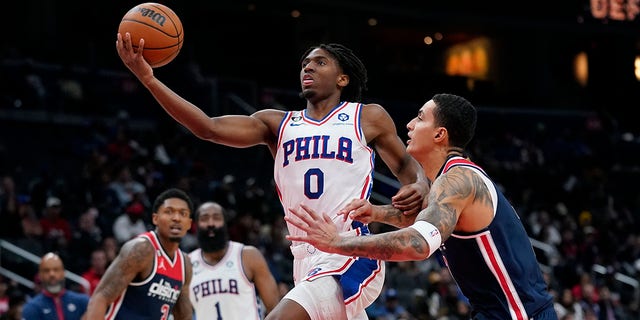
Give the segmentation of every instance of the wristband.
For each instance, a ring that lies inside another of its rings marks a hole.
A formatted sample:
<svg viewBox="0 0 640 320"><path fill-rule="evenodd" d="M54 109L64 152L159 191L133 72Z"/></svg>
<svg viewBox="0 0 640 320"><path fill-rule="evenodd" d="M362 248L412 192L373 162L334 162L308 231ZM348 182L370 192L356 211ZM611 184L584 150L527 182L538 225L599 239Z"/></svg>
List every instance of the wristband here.
<svg viewBox="0 0 640 320"><path fill-rule="evenodd" d="M431 256L440 246L442 241L441 234L435 226L428 222L420 220L421 221L416 221L413 225L409 226L417 231L418 231L421 236L425 239L429 246L429 251L430 249L429 256Z"/></svg>

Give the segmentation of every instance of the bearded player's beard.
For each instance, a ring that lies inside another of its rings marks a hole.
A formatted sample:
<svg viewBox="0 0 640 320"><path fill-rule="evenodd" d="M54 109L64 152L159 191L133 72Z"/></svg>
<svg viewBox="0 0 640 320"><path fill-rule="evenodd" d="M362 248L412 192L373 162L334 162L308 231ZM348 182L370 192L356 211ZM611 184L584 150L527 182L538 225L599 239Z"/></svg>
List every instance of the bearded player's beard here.
<svg viewBox="0 0 640 320"><path fill-rule="evenodd" d="M209 253L219 251L225 248L229 239L227 230L225 226L219 228L211 227L204 229L199 228L197 234L198 242L202 251ZM213 233L213 235L209 234Z"/></svg>

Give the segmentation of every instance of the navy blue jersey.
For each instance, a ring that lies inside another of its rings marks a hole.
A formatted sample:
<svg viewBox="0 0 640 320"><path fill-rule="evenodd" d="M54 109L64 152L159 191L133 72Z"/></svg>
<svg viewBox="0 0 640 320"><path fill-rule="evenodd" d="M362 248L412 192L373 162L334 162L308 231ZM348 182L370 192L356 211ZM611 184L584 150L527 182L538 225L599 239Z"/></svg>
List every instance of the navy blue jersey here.
<svg viewBox="0 0 640 320"><path fill-rule="evenodd" d="M154 267L150 275L145 279L139 282L132 282L122 294L110 305L105 319L132 320L163 320L168 319L174 306L178 299L186 277L185 268L185 263L182 251L178 249L174 253L173 261L164 250L160 244L155 232L151 231L140 235L151 242L155 249Z"/></svg>
<svg viewBox="0 0 640 320"><path fill-rule="evenodd" d="M441 247L445 262L464 295L468 298L474 314L478 314L480 318L497 319L529 319L552 305L552 296L549 294L529 238L519 217L510 203L481 168L469 161L460 157L452 157L444 164L441 175L454 166L465 166L482 176L490 191L494 202L495 216L487 228L473 233L462 233L454 231ZM473 214L471 211L464 214Z"/></svg>

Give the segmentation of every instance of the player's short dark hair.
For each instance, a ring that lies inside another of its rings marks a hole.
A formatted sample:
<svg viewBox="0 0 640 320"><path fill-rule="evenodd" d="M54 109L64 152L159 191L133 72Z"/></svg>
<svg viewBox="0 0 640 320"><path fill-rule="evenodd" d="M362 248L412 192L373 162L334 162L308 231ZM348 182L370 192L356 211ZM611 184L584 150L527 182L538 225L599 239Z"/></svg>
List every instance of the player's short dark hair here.
<svg viewBox="0 0 640 320"><path fill-rule="evenodd" d="M460 96L452 94L443 93L434 95L432 99L436 105L434 112L434 118L437 124L447 129L451 146L462 148L464 149L474 136L477 119L477 113L475 107L467 100Z"/></svg>
<svg viewBox="0 0 640 320"><path fill-rule="evenodd" d="M192 217L194 213L194 205L191 199L188 194L184 191L180 189L175 188L171 188L164 191L157 196L153 204L152 210L155 214L164 201L170 198L178 198L183 200L187 203Z"/></svg>

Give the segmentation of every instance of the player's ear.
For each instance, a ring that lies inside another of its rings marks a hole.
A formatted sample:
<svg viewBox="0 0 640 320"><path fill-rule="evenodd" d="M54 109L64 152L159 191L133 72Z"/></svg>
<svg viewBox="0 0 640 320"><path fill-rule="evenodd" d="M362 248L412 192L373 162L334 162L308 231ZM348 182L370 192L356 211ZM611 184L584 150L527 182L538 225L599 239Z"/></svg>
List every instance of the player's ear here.
<svg viewBox="0 0 640 320"><path fill-rule="evenodd" d="M349 81L349 76L345 74L340 74L339 76L338 74L337 85L341 87L345 87L348 85Z"/></svg>
<svg viewBox="0 0 640 320"><path fill-rule="evenodd" d="M447 129L443 127L438 127L440 128L436 129L434 138L437 140L440 140L445 137L447 133Z"/></svg>

